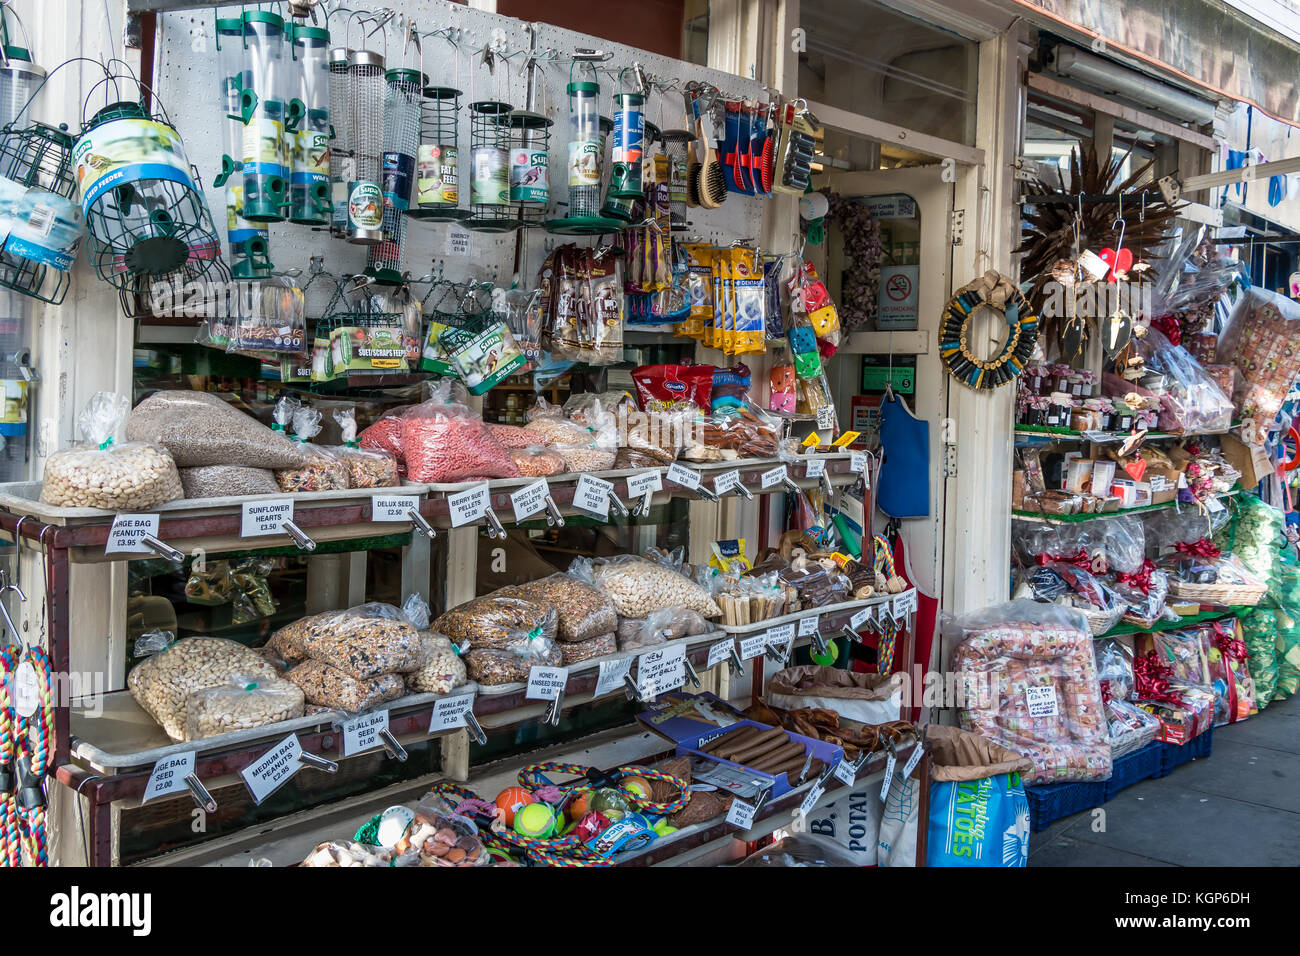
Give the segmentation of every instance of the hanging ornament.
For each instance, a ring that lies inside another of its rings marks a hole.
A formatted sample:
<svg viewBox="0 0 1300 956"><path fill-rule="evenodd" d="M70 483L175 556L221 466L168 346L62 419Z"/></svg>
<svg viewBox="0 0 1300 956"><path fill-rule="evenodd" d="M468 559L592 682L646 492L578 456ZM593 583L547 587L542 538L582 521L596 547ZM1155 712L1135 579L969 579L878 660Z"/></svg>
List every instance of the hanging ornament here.
<svg viewBox="0 0 1300 956"><path fill-rule="evenodd" d="M982 276L960 289L946 305L941 322L941 359L952 375L968 387L991 389L1008 383L1022 372L1032 353L1038 333L1038 319L1023 295L1010 279L990 269ZM992 360L982 360L970 350L971 317L982 307L1001 313L1006 323L1006 337L998 354Z"/></svg>

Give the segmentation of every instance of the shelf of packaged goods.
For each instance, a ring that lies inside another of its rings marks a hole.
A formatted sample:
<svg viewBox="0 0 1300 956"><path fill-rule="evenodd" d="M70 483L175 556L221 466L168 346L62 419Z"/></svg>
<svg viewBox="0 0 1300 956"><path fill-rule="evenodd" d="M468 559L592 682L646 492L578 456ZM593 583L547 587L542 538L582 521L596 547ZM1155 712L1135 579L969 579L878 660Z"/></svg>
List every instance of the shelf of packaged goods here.
<svg viewBox="0 0 1300 956"><path fill-rule="evenodd" d="M1153 633L1184 628L1233 616L1238 616L1251 610L1249 607L1215 605L1193 616L1181 617L1176 621L1160 620L1149 626L1141 624L1122 622L1098 637L1100 639L1132 634Z"/></svg>
<svg viewBox="0 0 1300 956"><path fill-rule="evenodd" d="M740 480L753 495L785 492L788 488L779 481L766 488L761 487L763 476L785 464L787 476L801 489L819 486L820 479L806 477L807 463L802 461L792 463L776 458L764 458L702 463L682 462L677 463L702 475L702 486L710 491L717 476L733 471L740 473ZM487 484L491 507L503 524L515 523L510 494L539 480L536 476L472 482L436 483L428 485L429 494L420 511L433 526L448 527L451 521L448 497ZM656 471L662 480L663 490L654 494L652 503L658 504L675 497L697 499L702 497L697 492L668 481L668 466L656 468L636 468L590 472L591 476L614 484L613 493L630 509L636 502L628 493L628 479ZM573 506L574 492L583 474L565 473L545 478L550 494L563 516L589 514ZM833 486L851 485L860 475L852 470L854 452L835 452L814 456L825 462L825 472ZM620 520L611 508L610 522ZM529 520L544 519L544 513L540 512ZM727 492L726 497L737 498L738 492Z"/></svg>
<svg viewBox="0 0 1300 956"><path fill-rule="evenodd" d="M1103 518L1112 518L1153 512L1182 507L1194 509L1195 505L1183 502L1172 501L1153 505L1110 511L1083 514L1057 515L1044 514L1016 509L1011 509L1013 519L1059 524L1075 523ZM1235 496L1240 492L1236 489L1226 492L1217 493L1211 497L1222 499Z"/></svg>

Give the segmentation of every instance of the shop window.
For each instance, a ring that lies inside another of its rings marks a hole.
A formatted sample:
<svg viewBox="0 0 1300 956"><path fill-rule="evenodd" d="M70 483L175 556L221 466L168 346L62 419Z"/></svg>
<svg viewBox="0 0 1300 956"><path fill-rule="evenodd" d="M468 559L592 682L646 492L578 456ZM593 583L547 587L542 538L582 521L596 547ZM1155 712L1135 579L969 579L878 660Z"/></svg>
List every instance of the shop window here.
<svg viewBox="0 0 1300 956"><path fill-rule="evenodd" d="M620 3L597 11L588 0L498 0L497 13L529 21L546 23L677 59L683 58L683 44L688 35L694 37L702 11L704 38L702 50L707 51L707 2L688 3L683 0L640 0L636 3ZM687 7L692 9L688 28Z"/></svg>

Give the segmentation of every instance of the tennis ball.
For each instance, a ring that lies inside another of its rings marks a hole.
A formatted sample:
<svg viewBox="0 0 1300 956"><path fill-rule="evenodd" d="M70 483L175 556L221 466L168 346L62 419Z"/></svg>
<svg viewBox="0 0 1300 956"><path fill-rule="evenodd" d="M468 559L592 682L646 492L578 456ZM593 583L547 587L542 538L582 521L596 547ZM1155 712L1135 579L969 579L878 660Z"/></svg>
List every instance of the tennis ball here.
<svg viewBox="0 0 1300 956"><path fill-rule="evenodd" d="M650 784L645 778L632 776L625 778L621 781L623 787L635 795L637 802L642 803L650 801L652 794L652 789Z"/></svg>
<svg viewBox="0 0 1300 956"><path fill-rule="evenodd" d="M557 819L554 811L548 804L537 802L520 807L516 812L513 824L514 830L521 835L540 839L544 839L552 834L557 824Z"/></svg>
<svg viewBox="0 0 1300 956"><path fill-rule="evenodd" d="M512 825L517 812L521 807L535 803L536 799L526 788L516 786L506 788L499 793L495 801L495 805L504 812L504 821L507 826Z"/></svg>

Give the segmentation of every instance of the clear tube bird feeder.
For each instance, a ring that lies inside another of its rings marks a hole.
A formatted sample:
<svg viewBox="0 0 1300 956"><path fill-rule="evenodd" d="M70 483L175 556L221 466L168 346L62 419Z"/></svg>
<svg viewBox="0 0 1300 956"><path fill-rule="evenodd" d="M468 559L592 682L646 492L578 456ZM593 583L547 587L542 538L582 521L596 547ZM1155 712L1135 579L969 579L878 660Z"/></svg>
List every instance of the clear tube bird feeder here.
<svg viewBox="0 0 1300 956"><path fill-rule="evenodd" d="M218 18L215 23L220 94L218 106L222 116L223 152L221 170L212 182L215 187L225 187L225 220L232 274L239 279L268 275L273 267L269 259L269 240L266 225L252 222L243 217L243 147L245 127L242 116L241 102L243 90L252 84L243 47L244 24L241 17Z"/></svg>
<svg viewBox="0 0 1300 956"><path fill-rule="evenodd" d="M464 224L472 230L487 232L507 232L516 230L522 225L510 200L509 175L512 106L501 98L501 81L494 68L495 62L491 54L485 51L483 61L497 80L497 99L473 100L473 73L471 69L470 140L471 173L470 178L472 215ZM508 63L501 72L508 74Z"/></svg>
<svg viewBox="0 0 1300 956"><path fill-rule="evenodd" d="M253 222L275 222L284 220L289 206L289 169L286 131L290 121L287 95L286 43L283 17L269 11L252 10L242 13L243 27L242 42L247 64L241 92L240 113L244 123L242 149L243 177L243 218Z"/></svg>
<svg viewBox="0 0 1300 956"><path fill-rule="evenodd" d="M14 124L29 104L46 77L46 70L33 62L28 48L10 44L8 19L11 15L25 38L22 42L30 44L26 37L26 31L16 14L7 4L0 7L0 128Z"/></svg>
<svg viewBox="0 0 1300 956"><path fill-rule="evenodd" d="M303 225L322 226L331 222L332 210L330 179L330 100L329 31L324 28L293 24L290 30L292 56L296 69L297 88L290 114L299 116L296 129L290 134L290 222Z"/></svg>
<svg viewBox="0 0 1300 956"><path fill-rule="evenodd" d="M618 231L624 224L601 215L601 183L606 141L613 124L599 114L599 85L594 63L605 58L594 51L577 51L570 67L569 81L566 87L569 109L569 141L567 145L567 209L565 217L548 220L544 225L548 232L566 235L595 235Z"/></svg>

